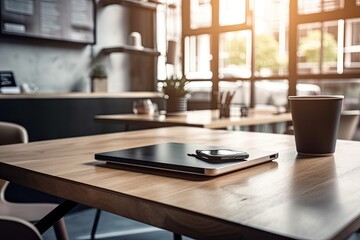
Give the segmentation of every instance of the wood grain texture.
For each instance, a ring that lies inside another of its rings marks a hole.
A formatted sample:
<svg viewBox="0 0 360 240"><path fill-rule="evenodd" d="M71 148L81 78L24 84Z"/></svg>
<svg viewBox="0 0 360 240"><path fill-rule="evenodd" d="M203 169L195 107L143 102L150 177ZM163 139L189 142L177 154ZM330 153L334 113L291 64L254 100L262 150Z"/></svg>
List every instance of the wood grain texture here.
<svg viewBox="0 0 360 240"><path fill-rule="evenodd" d="M247 126L263 124L267 124L291 121L292 120L291 113L275 114L272 112L258 112L254 111L250 113L248 117L232 116L229 118L221 118L220 120L218 110L198 110L196 111L188 111L185 115L175 116L171 116L159 115L161 116L142 114L126 114L104 115L99 115L95 116L95 119L101 121L106 121L115 122L132 125L138 125L156 127L183 126L199 127L212 129L236 126Z"/></svg>
<svg viewBox="0 0 360 240"><path fill-rule="evenodd" d="M295 152L294 136L184 127L172 127L120 133L30 143L25 145L11 145L0 147L0 177L30 187L61 197L72 200L191 237L204 239L279 238L312 239L343 239L360 227L360 161L357 155L360 148L360 142L338 140L335 155L326 157L303 158ZM94 153L136 147L165 142L174 142L222 146L246 150L250 148L279 151L279 157L276 161L213 178L127 168L111 168L94 160Z"/></svg>

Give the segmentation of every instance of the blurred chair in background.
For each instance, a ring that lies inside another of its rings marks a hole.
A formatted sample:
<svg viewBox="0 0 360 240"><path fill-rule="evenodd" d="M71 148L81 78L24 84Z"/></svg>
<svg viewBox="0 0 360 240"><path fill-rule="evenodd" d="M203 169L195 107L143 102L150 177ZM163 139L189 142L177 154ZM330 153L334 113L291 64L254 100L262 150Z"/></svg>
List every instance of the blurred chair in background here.
<svg viewBox="0 0 360 240"><path fill-rule="evenodd" d="M352 140L354 136L358 126L360 115L360 110L346 110L341 113L339 129L338 134L338 139L351 140Z"/></svg>
<svg viewBox="0 0 360 240"><path fill-rule="evenodd" d="M44 203L20 203L10 202L5 199L5 190L9 183L10 182L0 179L0 215L13 217L22 219L28 221L33 222L38 221L55 208L58 206L56 204ZM21 143L23 144L28 142L28 136L27 132L25 128L17 124L5 122L0 122L0 145L13 144ZM63 217L62 219L55 223L54 228L56 236L58 240L67 240L68 238L67 232L65 224ZM6 231L6 228L1 227L1 231ZM20 239L31 239L29 238L17 238ZM6 235L0 234L1 237ZM15 222L12 226L16 226Z"/></svg>
<svg viewBox="0 0 360 240"><path fill-rule="evenodd" d="M5 240L17 240L21 239L38 240L42 240L42 236L41 235L38 231L35 226L28 222L22 219L13 217L5 216L1 216L0 214L0 236Z"/></svg>

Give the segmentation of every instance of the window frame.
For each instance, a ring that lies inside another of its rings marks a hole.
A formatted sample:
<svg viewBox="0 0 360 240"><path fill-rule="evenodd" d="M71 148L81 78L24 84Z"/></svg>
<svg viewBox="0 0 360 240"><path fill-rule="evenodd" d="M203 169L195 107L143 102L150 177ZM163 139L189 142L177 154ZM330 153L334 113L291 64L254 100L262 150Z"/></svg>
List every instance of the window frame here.
<svg viewBox="0 0 360 240"><path fill-rule="evenodd" d="M211 82L212 80L211 103L211 107L216 108L220 81L234 81L243 80L250 81L250 107L256 106L255 97L255 82L259 80L267 80L288 79L289 83L288 96L292 95L296 95L296 86L299 78L302 81L318 79L318 80L325 79L330 80L359 78L359 72L351 73L347 72L339 73L331 73L305 74L299 74L297 66L298 62L297 54L298 46L298 26L302 24L320 22L320 23L337 20L341 19L345 21L353 18L360 18L360 7L355 0L345 1L343 8L330 11L322 11L318 13L302 14L298 14L298 0L289 0L289 27L288 32L289 36L288 43L289 48L288 65L288 70L286 75L274 75L267 77L255 76L255 62L254 57L255 53L254 40L255 34L253 22L254 15L250 6L250 0L246 0L246 19L244 24L233 25L229 26L220 26L219 21L219 0L211 0L212 10L212 26L210 27L195 29L191 29L190 24L190 1L182 1L182 55L185 56L184 42L186 37L197 35L206 34L210 34L210 53L212 56L210 67L212 74ZM219 38L221 33L243 30L250 30L252 42L251 53L251 76L248 78L235 77L237 78L219 78ZM209 79L192 79L192 81L209 81ZM185 65L184 60L184 56L182 62L183 70ZM342 64L344 65L344 59Z"/></svg>

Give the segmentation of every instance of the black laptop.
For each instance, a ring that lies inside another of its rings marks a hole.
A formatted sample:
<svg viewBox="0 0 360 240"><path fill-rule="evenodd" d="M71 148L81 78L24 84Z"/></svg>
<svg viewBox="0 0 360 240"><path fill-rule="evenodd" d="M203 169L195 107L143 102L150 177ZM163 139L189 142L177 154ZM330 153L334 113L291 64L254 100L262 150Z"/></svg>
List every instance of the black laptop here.
<svg viewBox="0 0 360 240"><path fill-rule="evenodd" d="M224 147L218 147L178 143L161 143L163 144L158 144L141 147L100 153L95 153L95 160L104 161L109 163L134 166L179 172L209 176L215 176L237 170L264 163L271 161L277 158L278 154L277 152L253 150L246 150L249 155L248 159L221 163L211 163L188 155L196 152L197 149L206 150L219 149ZM233 149L236 150L243 150L245 149Z"/></svg>

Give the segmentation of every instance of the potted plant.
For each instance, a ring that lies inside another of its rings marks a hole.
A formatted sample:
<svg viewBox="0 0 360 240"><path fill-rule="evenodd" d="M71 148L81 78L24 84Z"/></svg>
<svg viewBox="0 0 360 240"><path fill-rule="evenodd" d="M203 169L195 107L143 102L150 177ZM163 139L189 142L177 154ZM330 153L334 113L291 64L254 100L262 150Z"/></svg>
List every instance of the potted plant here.
<svg viewBox="0 0 360 240"><path fill-rule="evenodd" d="M94 92L107 92L107 73L105 68L104 65L96 65L92 70L90 74L91 80L91 91Z"/></svg>
<svg viewBox="0 0 360 240"><path fill-rule="evenodd" d="M175 76L171 76L171 77L166 79L163 83L163 86L162 91L165 95L166 103L166 108L167 112L171 113L176 112L183 112L187 110L187 96L190 92L190 91L187 86L189 82L184 76L180 79Z"/></svg>

